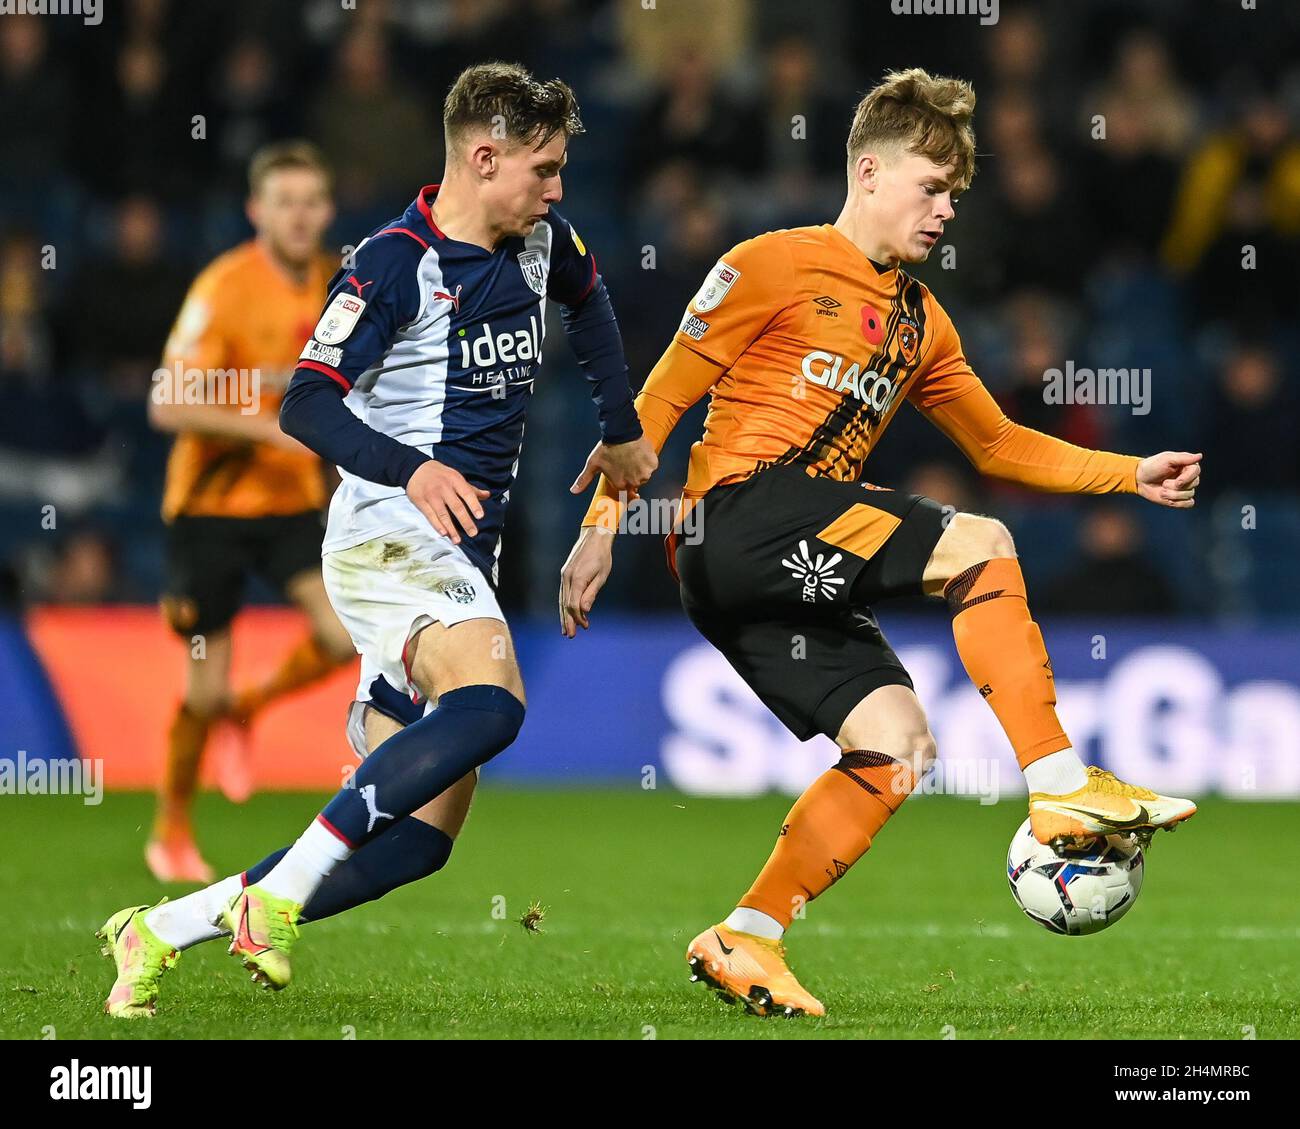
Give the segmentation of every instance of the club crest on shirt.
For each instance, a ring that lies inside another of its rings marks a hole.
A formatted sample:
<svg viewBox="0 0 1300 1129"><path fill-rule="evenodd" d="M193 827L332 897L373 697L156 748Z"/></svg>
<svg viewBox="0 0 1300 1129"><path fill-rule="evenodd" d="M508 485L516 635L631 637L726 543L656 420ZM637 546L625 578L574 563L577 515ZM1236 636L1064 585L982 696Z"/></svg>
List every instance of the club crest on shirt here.
<svg viewBox="0 0 1300 1129"><path fill-rule="evenodd" d="M326 309L315 329L314 336L319 342L328 345L337 345L349 337L367 304L364 299L341 292L339 292Z"/></svg>
<svg viewBox="0 0 1300 1129"><path fill-rule="evenodd" d="M523 251L517 257L519 265L526 283L532 290L540 296L544 296L546 285L546 274L541 253L536 251Z"/></svg>
<svg viewBox="0 0 1300 1129"><path fill-rule="evenodd" d="M897 332L897 339L900 352L905 360L909 365L915 362L920 342L920 330L918 324L908 316L903 316L900 320Z"/></svg>
<svg viewBox="0 0 1300 1129"><path fill-rule="evenodd" d="M734 283L740 276L740 272L720 259L704 282L691 304L696 313L706 313L717 307L722 301Z"/></svg>

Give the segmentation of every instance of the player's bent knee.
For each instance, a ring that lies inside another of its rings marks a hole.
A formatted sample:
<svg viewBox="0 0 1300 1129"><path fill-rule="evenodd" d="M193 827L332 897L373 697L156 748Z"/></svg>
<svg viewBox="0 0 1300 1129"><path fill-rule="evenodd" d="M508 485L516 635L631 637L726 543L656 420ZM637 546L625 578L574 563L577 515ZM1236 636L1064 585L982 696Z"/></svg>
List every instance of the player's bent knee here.
<svg viewBox="0 0 1300 1129"><path fill-rule="evenodd" d="M913 769L918 779L931 769L937 759L937 744L931 732L927 729L924 734L918 738L913 756Z"/></svg>
<svg viewBox="0 0 1300 1129"><path fill-rule="evenodd" d="M978 515L958 514L937 547L937 555L942 555L944 579L949 579L982 562L997 558L1013 558L1017 555L1011 533L1003 523L995 519Z"/></svg>
<svg viewBox="0 0 1300 1129"><path fill-rule="evenodd" d="M988 517L968 515L970 519L968 523L965 548L973 564L1000 557L1012 557L1016 555L1013 541L1010 532L1002 522Z"/></svg>
<svg viewBox="0 0 1300 1129"><path fill-rule="evenodd" d="M494 755L509 746L516 738L522 725L526 711L524 703L506 687L487 684L477 684L457 688L443 693L438 700L437 711L472 711L476 714L475 724L485 747L491 749L490 755Z"/></svg>
<svg viewBox="0 0 1300 1129"><path fill-rule="evenodd" d="M184 707L191 715L205 721L213 721L224 715L229 707L228 693L221 691L191 690L184 697Z"/></svg>

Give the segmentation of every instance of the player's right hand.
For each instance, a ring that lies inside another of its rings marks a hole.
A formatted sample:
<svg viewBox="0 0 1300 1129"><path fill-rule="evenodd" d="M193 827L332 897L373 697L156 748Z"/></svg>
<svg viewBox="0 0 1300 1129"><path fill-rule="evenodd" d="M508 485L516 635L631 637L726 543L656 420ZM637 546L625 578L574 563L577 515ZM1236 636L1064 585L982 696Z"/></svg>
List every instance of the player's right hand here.
<svg viewBox="0 0 1300 1129"><path fill-rule="evenodd" d="M612 571L612 549L615 535L610 531L597 526L590 526L582 530L561 571L561 582L559 594L559 610L562 633L569 638L575 638L577 625L589 630L589 614L600 591Z"/></svg>
<svg viewBox="0 0 1300 1129"><path fill-rule="evenodd" d="M474 519L483 519L484 513L481 502L491 496L489 491L474 487L455 468L431 459L421 465L411 476L407 483L406 494L439 534L447 538L454 544L460 544L462 531L467 537L474 537L479 533Z"/></svg>

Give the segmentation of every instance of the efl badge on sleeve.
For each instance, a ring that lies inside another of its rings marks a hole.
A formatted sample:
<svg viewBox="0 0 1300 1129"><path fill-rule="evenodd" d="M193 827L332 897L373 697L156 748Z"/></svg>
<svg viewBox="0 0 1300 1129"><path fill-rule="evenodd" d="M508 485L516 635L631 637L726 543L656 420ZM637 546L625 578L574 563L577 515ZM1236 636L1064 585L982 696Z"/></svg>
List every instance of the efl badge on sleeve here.
<svg viewBox="0 0 1300 1129"><path fill-rule="evenodd" d="M314 336L319 342L328 345L336 345L346 340L350 335L367 304L364 299L343 293L338 293L326 309L315 329Z"/></svg>
<svg viewBox="0 0 1300 1129"><path fill-rule="evenodd" d="M540 296L544 296L546 288L546 272L541 253L536 251L524 251L517 256L520 267L526 282L531 289Z"/></svg>
<svg viewBox="0 0 1300 1129"><path fill-rule="evenodd" d="M697 313L707 313L719 305L741 273L724 262L720 260L710 273L690 304Z"/></svg>

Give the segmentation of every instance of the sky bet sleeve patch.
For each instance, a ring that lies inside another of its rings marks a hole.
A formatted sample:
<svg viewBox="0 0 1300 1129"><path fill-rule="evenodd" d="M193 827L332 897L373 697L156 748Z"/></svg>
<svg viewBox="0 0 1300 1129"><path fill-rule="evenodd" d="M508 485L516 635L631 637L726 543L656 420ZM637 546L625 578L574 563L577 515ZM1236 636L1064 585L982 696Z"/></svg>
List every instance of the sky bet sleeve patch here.
<svg viewBox="0 0 1300 1129"><path fill-rule="evenodd" d="M336 345L348 338L366 307L366 301L356 296L339 292L325 310L314 332L314 338L325 345Z"/></svg>
<svg viewBox="0 0 1300 1129"><path fill-rule="evenodd" d="M698 313L707 313L719 305L740 275L739 271L733 268L723 261L719 260L704 282L692 301L692 307Z"/></svg>

